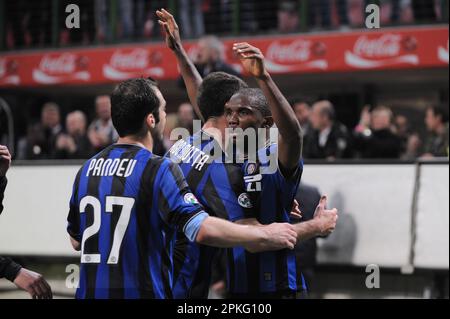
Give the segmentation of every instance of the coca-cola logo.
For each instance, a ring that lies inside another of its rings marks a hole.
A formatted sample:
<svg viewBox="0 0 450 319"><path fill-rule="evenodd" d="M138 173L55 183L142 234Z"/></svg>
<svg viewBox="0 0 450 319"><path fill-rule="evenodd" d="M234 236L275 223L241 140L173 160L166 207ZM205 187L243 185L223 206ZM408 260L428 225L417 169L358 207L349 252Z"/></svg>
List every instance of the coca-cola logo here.
<svg viewBox="0 0 450 319"><path fill-rule="evenodd" d="M20 78L18 74L18 64L16 60L8 59L4 59L0 58L0 84L12 84L16 85L20 84Z"/></svg>
<svg viewBox="0 0 450 319"><path fill-rule="evenodd" d="M111 56L110 63L111 66L117 69L126 70L135 70L144 69L148 67L150 63L150 57L148 51L144 49L135 49L129 52L123 52L119 50L117 51Z"/></svg>
<svg viewBox="0 0 450 319"><path fill-rule="evenodd" d="M69 74L75 72L77 67L76 60L77 62L77 55L70 53L66 53L56 56L45 55L41 60L39 67L40 70L49 74Z"/></svg>
<svg viewBox="0 0 450 319"><path fill-rule="evenodd" d="M3 76L5 76L17 74L18 70L18 65L16 61L14 60L0 59L0 77Z"/></svg>
<svg viewBox="0 0 450 319"><path fill-rule="evenodd" d="M369 58L379 58L394 57L400 55L403 47L406 51L411 51L415 49L415 39L411 37L403 39L401 35L395 34L385 34L375 38L371 39L367 36L363 36L359 37L354 46L353 52L358 55Z"/></svg>
<svg viewBox="0 0 450 319"><path fill-rule="evenodd" d="M304 40L296 40L291 43L287 44L282 44L278 42L273 43L267 48L266 58L276 62L285 63L289 63L302 62L307 61L311 59L313 45L312 41ZM320 54L324 54L324 47L320 48Z"/></svg>

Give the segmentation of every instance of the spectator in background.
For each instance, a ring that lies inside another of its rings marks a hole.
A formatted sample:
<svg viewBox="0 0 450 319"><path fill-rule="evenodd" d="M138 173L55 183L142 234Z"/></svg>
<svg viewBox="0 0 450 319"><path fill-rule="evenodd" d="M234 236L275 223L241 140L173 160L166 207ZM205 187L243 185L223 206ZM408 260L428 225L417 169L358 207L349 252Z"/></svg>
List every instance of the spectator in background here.
<svg viewBox="0 0 450 319"><path fill-rule="evenodd" d="M108 13L108 9L107 0L95 0L94 5L94 13L96 32L96 40L101 43L111 40L111 32L109 24Z"/></svg>
<svg viewBox="0 0 450 319"><path fill-rule="evenodd" d="M298 242L295 248L297 263L299 268L299 273L302 273L305 279L308 289L308 293L314 292L314 270L317 261L316 259L317 247L316 238L312 238L307 240ZM321 196L320 192L316 187L305 184L301 182L296 196L302 216L300 222L305 222L313 219L316 208L319 203Z"/></svg>
<svg viewBox="0 0 450 319"><path fill-rule="evenodd" d="M360 123L355 129L354 134L354 147L362 158L399 158L402 151L402 141L392 130L392 124L393 116L392 112L388 107L382 106L377 106L371 113L368 107L364 107L361 118Z"/></svg>
<svg viewBox="0 0 450 319"><path fill-rule="evenodd" d="M308 1L308 10L309 20L313 27L319 25L318 21L320 20L320 25L324 28L332 28L332 8L333 2L326 0L316 0L314 1ZM336 3L339 19L339 26L346 26L349 24L348 13L347 0L337 0Z"/></svg>
<svg viewBox="0 0 450 319"><path fill-rule="evenodd" d="M203 36L205 32L205 28L202 7L202 0L178 0L178 6L180 14L180 21L182 29L183 36L187 38L197 38Z"/></svg>
<svg viewBox="0 0 450 319"><path fill-rule="evenodd" d="M49 102L44 104L41 113L41 118L40 123L34 124L29 127L27 131L27 136L25 139L21 139L18 144L18 148L17 159L52 159L55 148L57 137L62 133L61 118L59 106L55 103Z"/></svg>
<svg viewBox="0 0 450 319"><path fill-rule="evenodd" d="M193 133L193 129L194 111L192 105L189 103L183 103L179 106L177 114L178 120L178 127L181 127L187 129L190 133L191 136Z"/></svg>
<svg viewBox="0 0 450 319"><path fill-rule="evenodd" d="M306 99L300 98L299 98L291 100L291 105L292 105L297 118L302 128L303 134L305 136L312 130L310 120L311 110L310 101L309 103Z"/></svg>
<svg viewBox="0 0 450 319"><path fill-rule="evenodd" d="M311 108L310 103L305 99L299 98L291 101L290 105L292 105L297 118L302 128L303 136L303 149L307 149L308 147L307 143L309 142L309 136L312 130L310 122L310 118Z"/></svg>
<svg viewBox="0 0 450 319"><path fill-rule="evenodd" d="M283 1L279 3L278 16L278 31L284 33L293 32L299 30L299 15L296 1Z"/></svg>
<svg viewBox="0 0 450 319"><path fill-rule="evenodd" d="M230 65L226 64L225 59L225 48L223 44L220 39L214 36L205 36L198 41L198 54L196 58L196 66L200 73L203 78L210 73L219 71L231 74L240 77L240 74Z"/></svg>
<svg viewBox="0 0 450 319"><path fill-rule="evenodd" d="M403 115L396 115L394 121L395 127L395 131L396 135L400 138L402 145L402 153L400 158L404 160L411 160L416 159L419 155L420 148L421 144L421 141L418 133L412 133L411 130L408 118Z"/></svg>
<svg viewBox="0 0 450 319"><path fill-rule="evenodd" d="M304 154L304 158L315 159L324 159L333 160L339 158L347 158L351 157L350 138L347 128L336 120L334 107L330 101L322 100L313 105L310 119L311 125L314 130L308 137L307 143L305 143Z"/></svg>
<svg viewBox="0 0 450 319"><path fill-rule="evenodd" d="M57 139L55 157L57 159L89 159L94 153L88 137L86 133L87 122L86 117L82 111L75 111L68 114L66 118L66 133L60 134Z"/></svg>
<svg viewBox="0 0 450 319"><path fill-rule="evenodd" d="M240 77L242 75L237 71L230 65L225 62L225 47L223 43L215 36L205 36L198 41L197 54L196 58L194 60L195 65L200 74L202 78L213 72L223 72ZM185 87L184 82L182 77L180 76L178 83L179 87L183 88Z"/></svg>
<svg viewBox="0 0 450 319"><path fill-rule="evenodd" d="M113 125L111 117L111 103L109 95L102 95L97 97L95 102L96 108L96 112L97 118L90 125L88 130L88 134L89 140L95 151L98 152L103 149L107 146L113 143L118 139L118 135Z"/></svg>
<svg viewBox="0 0 450 319"><path fill-rule="evenodd" d="M426 112L425 123L429 132L429 134L425 146L425 153L422 157L426 158L441 157L449 157L449 135L448 112L448 107L446 108L442 106L432 106L427 108Z"/></svg>

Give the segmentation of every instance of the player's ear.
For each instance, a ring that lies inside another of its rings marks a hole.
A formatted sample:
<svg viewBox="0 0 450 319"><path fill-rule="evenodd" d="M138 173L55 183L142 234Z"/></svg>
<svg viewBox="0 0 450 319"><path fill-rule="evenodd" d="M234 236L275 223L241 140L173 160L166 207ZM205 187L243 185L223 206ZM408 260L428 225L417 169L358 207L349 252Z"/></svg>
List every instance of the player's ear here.
<svg viewBox="0 0 450 319"><path fill-rule="evenodd" d="M146 118L146 123L149 128L154 129L156 126L156 120L153 114L149 114Z"/></svg>
<svg viewBox="0 0 450 319"><path fill-rule="evenodd" d="M274 121L272 117L270 116L266 117L265 116L263 126L266 128L270 128L274 125Z"/></svg>

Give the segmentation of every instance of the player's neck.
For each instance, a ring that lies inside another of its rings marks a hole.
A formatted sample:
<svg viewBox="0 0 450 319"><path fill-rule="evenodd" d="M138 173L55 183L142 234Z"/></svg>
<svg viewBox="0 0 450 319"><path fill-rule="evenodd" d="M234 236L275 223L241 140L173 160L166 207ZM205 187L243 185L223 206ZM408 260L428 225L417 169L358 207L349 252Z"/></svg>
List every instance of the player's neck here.
<svg viewBox="0 0 450 319"><path fill-rule="evenodd" d="M223 145L225 145L225 129L226 129L228 125L225 116L220 116L222 117L215 118L211 118L206 121L202 128L202 130L213 137L221 146L223 149Z"/></svg>
<svg viewBox="0 0 450 319"><path fill-rule="evenodd" d="M149 133L144 136L137 136L131 135L123 137L120 137L117 142L117 144L127 144L136 145L147 149L150 151L154 150L153 149L153 140L152 135Z"/></svg>

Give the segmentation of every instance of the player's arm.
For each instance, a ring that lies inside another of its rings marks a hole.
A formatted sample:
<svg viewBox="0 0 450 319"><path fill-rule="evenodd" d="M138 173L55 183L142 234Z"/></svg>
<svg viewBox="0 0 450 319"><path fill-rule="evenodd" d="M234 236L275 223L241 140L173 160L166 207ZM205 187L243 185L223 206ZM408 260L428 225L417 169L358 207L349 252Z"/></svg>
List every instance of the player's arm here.
<svg viewBox="0 0 450 319"><path fill-rule="evenodd" d="M320 236L326 236L332 233L335 229L338 217L338 212L336 208L329 210L326 209L327 198L326 196L322 196L318 205L315 212L313 219L308 221L299 223L294 225L295 230L297 233L297 240L301 241Z"/></svg>
<svg viewBox="0 0 450 319"><path fill-rule="evenodd" d="M189 240L193 241L206 245L225 248L238 246L242 246L246 249L252 252L256 252L270 250L277 250L287 248L293 249L296 242L297 235L292 224L284 223L273 224L261 227L260 226L240 225L225 220L210 216L206 213L190 191L186 181L181 170L177 164L169 162L163 173L164 177L162 180L159 208L161 216L166 223L180 228Z"/></svg>
<svg viewBox="0 0 450 319"><path fill-rule="evenodd" d="M190 60L188 55L182 45L179 28L173 16L169 12L164 9L155 11L159 19L158 23L162 26L164 31L167 45L174 53L177 59L178 65L185 84L190 101L198 117L203 121L204 119L197 104L197 92L202 82L202 78L192 61Z"/></svg>
<svg viewBox="0 0 450 319"><path fill-rule="evenodd" d="M224 220L219 218L208 216L203 221L198 229L198 233L195 237L196 242L204 245L225 248L240 246L251 252L257 252L282 249L286 248L293 249L295 245L297 235L292 226L286 223L275 223L270 225L264 226L241 225Z"/></svg>
<svg viewBox="0 0 450 319"><path fill-rule="evenodd" d="M302 130L300 125L291 106L271 77L264 64L264 56L258 48L252 46L247 43L235 43L232 50L238 55L245 70L255 77L257 82L267 99L272 113L273 119L279 131L279 160L285 169L290 170L297 168L302 152Z"/></svg>
<svg viewBox="0 0 450 319"><path fill-rule="evenodd" d="M82 169L80 169L77 174L73 187L72 193L69 205L69 211L67 219L67 231L69 235L70 242L74 250L79 251L81 250L81 246L80 241L81 243L80 222L80 215L78 203L77 199L78 197L78 186L81 174Z"/></svg>

